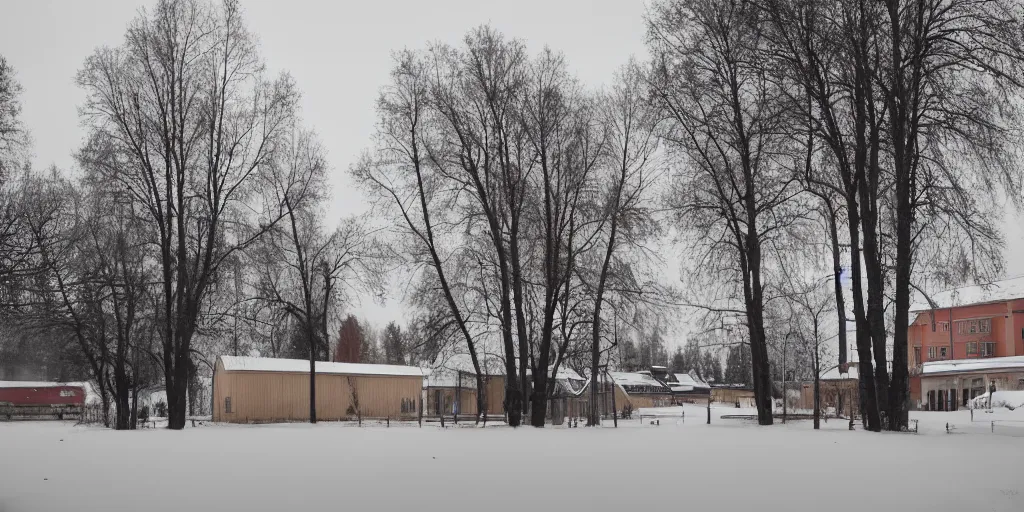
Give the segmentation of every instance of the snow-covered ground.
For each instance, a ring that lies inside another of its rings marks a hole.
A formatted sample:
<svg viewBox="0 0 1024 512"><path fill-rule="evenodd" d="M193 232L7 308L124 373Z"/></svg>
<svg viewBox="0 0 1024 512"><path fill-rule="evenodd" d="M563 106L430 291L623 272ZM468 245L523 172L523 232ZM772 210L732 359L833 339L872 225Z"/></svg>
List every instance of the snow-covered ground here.
<svg viewBox="0 0 1024 512"><path fill-rule="evenodd" d="M994 412L972 423L968 411L914 414L921 422L920 434L849 432L845 421L830 420L816 433L808 420L764 428L719 415L751 412L729 408L713 409L712 425L706 425L704 408L687 405L685 418L660 417L660 427L637 419L620 421L620 428L441 428L437 426L361 427L331 423L247 426L217 425L189 428L182 432L149 429L124 433L60 423L0 423L0 512L55 511L310 510L559 510L741 510L751 508L796 511L926 510L931 511L1024 510L1024 481L1019 476L1024 437L1013 437L1014 428L1024 436L1024 411ZM946 435L944 423L952 421L963 435ZM1005 420L990 434L990 417ZM868 488L875 494L866 499L856 494Z"/></svg>

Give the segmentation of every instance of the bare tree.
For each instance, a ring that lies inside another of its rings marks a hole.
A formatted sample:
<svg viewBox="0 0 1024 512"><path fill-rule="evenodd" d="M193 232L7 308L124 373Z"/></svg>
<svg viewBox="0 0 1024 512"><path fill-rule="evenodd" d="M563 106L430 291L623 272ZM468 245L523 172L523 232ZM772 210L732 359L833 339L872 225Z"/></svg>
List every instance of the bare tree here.
<svg viewBox="0 0 1024 512"><path fill-rule="evenodd" d="M221 267L236 252L247 247L285 215L282 206L259 195L259 176L273 167L265 164L293 116L298 95L290 78L285 75L268 81L253 36L245 29L237 1L229 0L215 8L200 0L161 0L152 11L143 11L128 27L125 43L117 48L100 48L85 62L76 79L87 95L80 112L93 134L111 141L118 158L99 163L105 177L120 185L151 221L163 289L159 300L163 363L171 429L182 429L185 423L188 370L191 364L192 344L203 305Z"/></svg>
<svg viewBox="0 0 1024 512"><path fill-rule="evenodd" d="M664 136L671 149L687 161L678 178L672 203L683 228L693 236L694 247L702 247L702 276L720 275L742 289L742 310L749 332L759 424L772 424L771 382L764 324L764 251L772 247L771 240L782 235L803 213L791 211L788 204L799 191L786 156L793 151L783 133L784 111L779 99L785 92L770 78L766 63L766 43L756 7L746 2L668 1L656 3L649 16L650 47L655 62L652 93L669 124Z"/></svg>
<svg viewBox="0 0 1024 512"><path fill-rule="evenodd" d="M642 72L637 63L630 63L620 70L616 81L602 100L601 120L607 136L605 163L608 173L602 216L605 247L601 258L594 298L591 341L590 378L592 383L599 383L602 329L602 307L609 280L623 284L629 273L622 272L625 262L619 259L621 250L645 239L651 232L652 219L649 204L648 190L657 177L654 161L658 141L656 131L656 113L649 107ZM591 407L587 426L598 426L600 421L598 408ZM598 403L598 385L592 385L590 391L591 403Z"/></svg>
<svg viewBox="0 0 1024 512"><path fill-rule="evenodd" d="M833 298L825 285L831 276L821 276L805 270L814 266L804 262L786 269L786 279L783 292L788 306L797 344L812 374L813 382L813 417L815 430L820 428L821 408L821 390L820 379L823 373L823 358L829 357L827 346L827 342L836 336L828 334L833 330L828 318L832 316ZM843 331L845 326L837 323L836 331Z"/></svg>
<svg viewBox="0 0 1024 512"><path fill-rule="evenodd" d="M258 289L263 301L273 304L295 320L300 338L307 349L310 366L310 423L316 423L316 361L329 359L330 342L329 329L331 307L341 302L347 291L358 289L374 292L382 288L383 271L386 255L382 253L361 220L353 218L343 219L340 226L332 232L327 232L322 222L324 202L328 199L326 188L327 163L322 147L311 132L296 129L275 154L271 164L278 167L272 174L276 178L274 189L275 201L284 205L285 221L270 228L259 244L262 263L257 267L265 270L259 277Z"/></svg>
<svg viewBox="0 0 1024 512"><path fill-rule="evenodd" d="M587 233L586 203L597 164L603 151L604 141L592 102L584 96L577 83L567 72L563 56L545 50L533 63L524 110L531 148L538 161L536 185L540 198L533 212L541 242L540 294L539 337L531 364L533 389L530 400L532 426L541 427L545 424L546 407L554 377L551 362L552 344L559 304L581 254L592 244L593 235Z"/></svg>
<svg viewBox="0 0 1024 512"><path fill-rule="evenodd" d="M17 274L24 274L33 270L27 267L33 247L31 237L25 236L25 231L19 223L20 215L19 208L25 204L19 200L17 187L11 187L11 179L16 171L25 165L29 142L29 138L20 118L21 106L19 99L22 89L16 78L15 73L4 57L0 54L0 288L0 307L13 305L12 288L7 287L19 278Z"/></svg>
<svg viewBox="0 0 1024 512"><path fill-rule="evenodd" d="M1017 3L1009 1L931 0L908 1L886 0L880 34L888 54L878 78L887 109L886 128L891 145L894 191L892 209L895 244L895 332L893 348L893 377L888 403L887 417L891 431L908 427L909 387L907 333L915 250L921 234L919 213L940 217L957 231L982 236L991 231L980 216L970 215L979 193L989 197L1003 187L1014 201L1020 201L1021 172L1014 148L1021 142L1013 125L1018 117L1024 76L1020 64L1024 59L1024 28Z"/></svg>
<svg viewBox="0 0 1024 512"><path fill-rule="evenodd" d="M878 10L874 4L854 1L833 3L773 1L765 5L772 29L769 33L780 74L799 86L799 92L790 95L789 104L795 115L794 131L806 140L807 157L802 178L808 190L824 202L840 198L845 212L850 252L853 316L856 323L856 340L863 412L870 430L881 429L878 402L878 383L888 378L876 374L871 351L881 342L883 359L880 371L884 372L884 322L880 322L884 280L880 273L876 206L880 183L877 166L880 140L880 109L874 89L875 65L873 38L876 31ZM816 141L820 141L830 155L814 161ZM865 304L864 274L872 274L867 281L867 308ZM869 228L862 238L862 226L865 222ZM839 212L829 209L829 219ZM833 241L833 264L837 255ZM837 305L842 288L836 295Z"/></svg>
<svg viewBox="0 0 1024 512"><path fill-rule="evenodd" d="M28 137L20 118L21 106L19 98L22 89L16 78L14 69L10 66L4 57L0 54L0 184L5 183L12 173L21 167L28 144Z"/></svg>
<svg viewBox="0 0 1024 512"><path fill-rule="evenodd" d="M406 51L397 56L391 84L385 88L378 103L378 111L381 121L374 155L366 158L351 170L359 182L378 198L380 207L396 215L404 235L411 239L411 255L428 267L434 276L427 281L435 284L450 314L449 319L464 340L476 374L477 389L484 389L476 341L469 324L471 318L453 292L448 262L451 256L447 249L451 234L447 230L452 205L444 174L433 164L432 145L437 143L431 130L435 115L431 106L431 86L428 66L424 57ZM506 404L510 424L518 426L519 408L508 403L509 390L516 397L514 372L507 377ZM478 412L483 410L482 394L478 394Z"/></svg>

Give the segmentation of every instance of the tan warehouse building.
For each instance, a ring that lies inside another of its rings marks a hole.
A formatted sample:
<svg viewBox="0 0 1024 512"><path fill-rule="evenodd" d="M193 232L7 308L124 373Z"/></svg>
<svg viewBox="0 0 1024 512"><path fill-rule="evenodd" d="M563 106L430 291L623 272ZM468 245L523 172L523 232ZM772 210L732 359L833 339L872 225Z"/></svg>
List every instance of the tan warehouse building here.
<svg viewBox="0 0 1024 512"><path fill-rule="evenodd" d="M216 363L213 382L214 393L213 420L219 422L250 423L304 421L309 420L309 362L305 360L261 358L236 356L220 356ZM424 376L421 368L406 366L323 362L316 362L316 403L318 420L343 420L363 418L415 419L418 415Z"/></svg>

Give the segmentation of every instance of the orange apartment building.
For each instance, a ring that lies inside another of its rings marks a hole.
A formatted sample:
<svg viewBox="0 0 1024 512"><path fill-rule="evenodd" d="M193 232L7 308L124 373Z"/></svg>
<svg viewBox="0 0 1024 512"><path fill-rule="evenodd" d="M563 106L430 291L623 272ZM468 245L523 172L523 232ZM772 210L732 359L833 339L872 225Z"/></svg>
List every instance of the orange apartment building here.
<svg viewBox="0 0 1024 512"><path fill-rule="evenodd" d="M1024 356L1024 340L1024 276L981 286L971 286L939 293L932 297L932 303L917 303L910 310L916 317L908 328L908 352L911 375L911 398L919 408L930 410L955 410L965 405L970 398L985 393L991 384L996 384L998 389L1020 389L1024 384Z"/></svg>

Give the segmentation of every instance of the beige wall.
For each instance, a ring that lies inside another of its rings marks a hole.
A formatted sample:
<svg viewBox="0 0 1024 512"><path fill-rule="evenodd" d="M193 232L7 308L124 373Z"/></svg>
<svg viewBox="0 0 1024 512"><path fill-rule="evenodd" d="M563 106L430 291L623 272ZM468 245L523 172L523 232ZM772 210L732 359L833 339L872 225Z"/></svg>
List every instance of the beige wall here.
<svg viewBox="0 0 1024 512"><path fill-rule="evenodd" d="M440 392L443 403L444 414L450 415L452 411L451 405L459 396L461 400L460 415L475 416L477 411L476 390L463 388L460 394L456 387L429 387L426 392L427 406L424 411L432 415L437 414L437 393ZM499 416L504 415L504 392L505 378L501 376L491 376L486 379L485 384L488 415Z"/></svg>
<svg viewBox="0 0 1024 512"><path fill-rule="evenodd" d="M492 376L487 378L486 384L486 389L487 411L488 415L504 415L505 381L505 376Z"/></svg>
<svg viewBox="0 0 1024 512"><path fill-rule="evenodd" d="M309 375L304 373L237 371L225 371L218 360L214 378L214 421L243 423L264 422L309 421ZM352 376L332 374L317 374L316 379L317 420L332 420L355 419L357 409L363 418L416 418L423 378L416 376ZM413 404L406 412L402 412L402 399ZM225 401L230 397L232 412L225 412ZM358 400L358 407L353 403Z"/></svg>
<svg viewBox="0 0 1024 512"><path fill-rule="evenodd" d="M836 409L841 403L844 409L838 413L843 416L849 414L850 403L858 403L859 381L855 379L829 379L820 381L820 403L823 410L830 408ZM802 383L800 390L800 398L796 404L789 403L800 409L813 410L814 402L814 389L813 381ZM791 391L799 384L789 383Z"/></svg>
<svg viewBox="0 0 1024 512"><path fill-rule="evenodd" d="M754 391L748 390L725 388L712 388L712 401L715 402L732 404L736 402L740 403L741 407L753 407L756 405L754 401Z"/></svg>

